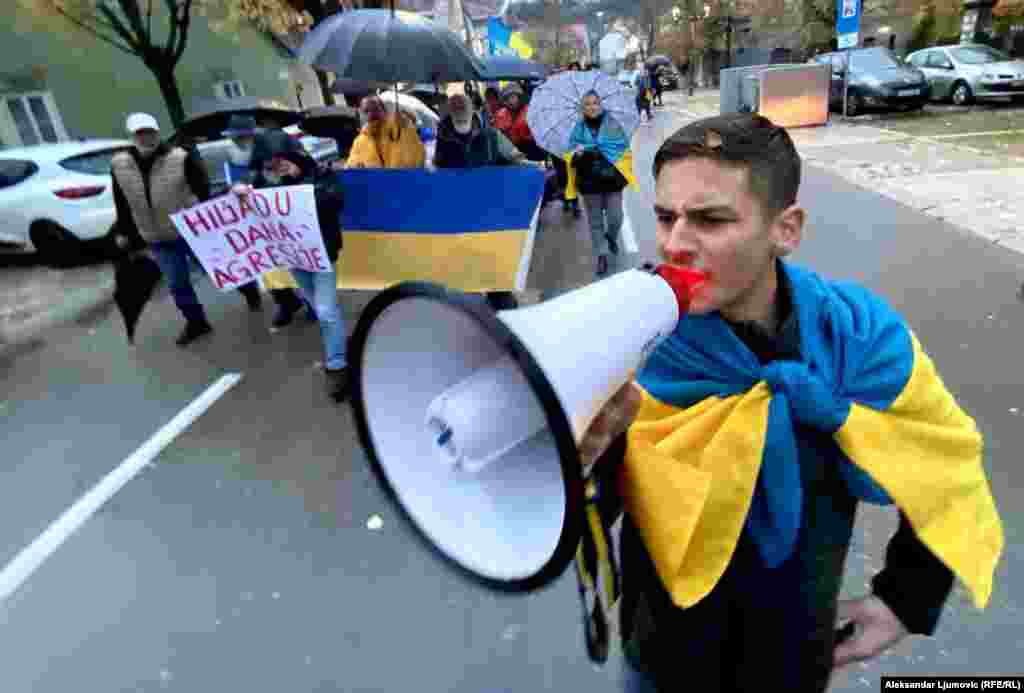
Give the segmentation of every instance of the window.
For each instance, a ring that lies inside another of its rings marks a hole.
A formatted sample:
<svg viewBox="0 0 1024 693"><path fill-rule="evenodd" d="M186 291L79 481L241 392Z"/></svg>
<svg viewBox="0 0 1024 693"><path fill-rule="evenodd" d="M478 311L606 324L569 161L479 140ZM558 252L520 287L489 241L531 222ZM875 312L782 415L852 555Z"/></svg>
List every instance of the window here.
<svg viewBox="0 0 1024 693"><path fill-rule="evenodd" d="M946 54L940 50L936 50L929 53L926 66L932 68L937 68L942 69L951 68L952 66Z"/></svg>
<svg viewBox="0 0 1024 693"><path fill-rule="evenodd" d="M987 46L977 45L979 46L962 47L954 48L950 51L958 62L969 64L983 64L995 62L1009 61L1011 59L1009 55L1000 51Z"/></svg>
<svg viewBox="0 0 1024 693"><path fill-rule="evenodd" d="M12 119L22 145L29 146L45 143L55 143L61 141L63 128L59 115L53 108L52 97L45 93L35 93L3 98L6 109Z"/></svg>
<svg viewBox="0 0 1024 693"><path fill-rule="evenodd" d="M11 187L25 180L38 171L38 166L32 161L13 159L0 159L0 189Z"/></svg>
<svg viewBox="0 0 1024 693"><path fill-rule="evenodd" d="M909 62L914 66L919 68L925 66L929 55L932 53L928 52L922 52L914 54L910 57Z"/></svg>
<svg viewBox="0 0 1024 693"><path fill-rule="evenodd" d="M245 91L243 83L237 80L221 82L216 84L214 90L216 97L229 100L245 96Z"/></svg>
<svg viewBox="0 0 1024 693"><path fill-rule="evenodd" d="M852 58L854 62L855 69L867 71L881 69L887 69L900 67L900 61L893 53L886 48L880 47L873 47L854 51Z"/></svg>
<svg viewBox="0 0 1024 693"><path fill-rule="evenodd" d="M109 175L113 157L125 149L121 148L90 152L65 159L59 163L64 168L75 172L93 175Z"/></svg>

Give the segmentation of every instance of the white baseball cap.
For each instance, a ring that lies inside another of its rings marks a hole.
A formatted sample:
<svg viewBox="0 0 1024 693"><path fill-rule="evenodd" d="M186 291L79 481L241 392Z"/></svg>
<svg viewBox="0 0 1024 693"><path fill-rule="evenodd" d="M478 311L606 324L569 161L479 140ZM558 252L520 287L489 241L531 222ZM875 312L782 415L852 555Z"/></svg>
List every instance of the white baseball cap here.
<svg viewBox="0 0 1024 693"><path fill-rule="evenodd" d="M133 134L141 130L150 129L158 131L160 130L157 120L151 115L143 113L134 113L129 115L126 121L126 129Z"/></svg>

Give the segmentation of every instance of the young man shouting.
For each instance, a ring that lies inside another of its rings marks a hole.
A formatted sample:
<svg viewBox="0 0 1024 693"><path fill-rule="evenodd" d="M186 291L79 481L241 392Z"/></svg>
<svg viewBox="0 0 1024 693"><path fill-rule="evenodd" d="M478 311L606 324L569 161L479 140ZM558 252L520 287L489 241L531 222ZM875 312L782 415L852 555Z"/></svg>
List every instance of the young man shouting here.
<svg viewBox="0 0 1024 693"><path fill-rule="evenodd" d="M818 693L826 690L834 668L874 657L910 634L932 635L955 577L960 578L978 607L986 606L1004 541L1001 524L982 465L982 440L973 420L958 406L908 325L883 300L855 284L829 280L784 259L800 245L806 216L798 201L801 161L786 131L757 114L727 114L687 124L664 143L655 157L657 244L664 262L703 270L708 276L676 329L596 419L579 447L584 464L595 460L606 518L623 508L621 629L632 691L677 691L691 685L708 692L778 690ZM870 596L840 603L838 599L858 501L897 506L900 522ZM842 639L835 635L842 624L853 624Z"/></svg>

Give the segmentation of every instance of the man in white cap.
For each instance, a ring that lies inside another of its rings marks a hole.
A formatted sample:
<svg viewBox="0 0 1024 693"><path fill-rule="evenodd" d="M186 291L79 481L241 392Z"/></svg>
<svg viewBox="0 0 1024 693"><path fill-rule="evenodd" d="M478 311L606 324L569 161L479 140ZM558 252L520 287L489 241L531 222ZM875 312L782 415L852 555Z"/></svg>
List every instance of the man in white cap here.
<svg viewBox="0 0 1024 693"><path fill-rule="evenodd" d="M127 118L126 128L133 138L135 146L132 150L116 155L112 162L113 193L117 215L117 244L123 248L148 244L168 282L176 305L186 320L186 326L177 340L178 346L185 346L212 331L190 279L190 247L178 233L171 219L172 214L211 198L209 178L198 152L161 143L159 123L152 115L136 112ZM253 311L259 308L260 299L258 286L251 284L240 289Z"/></svg>

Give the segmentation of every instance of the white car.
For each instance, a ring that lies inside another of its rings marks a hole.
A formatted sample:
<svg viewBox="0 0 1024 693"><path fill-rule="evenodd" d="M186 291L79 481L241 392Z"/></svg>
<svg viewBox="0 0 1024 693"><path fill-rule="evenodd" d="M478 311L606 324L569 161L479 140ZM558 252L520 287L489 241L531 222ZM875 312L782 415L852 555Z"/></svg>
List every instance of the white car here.
<svg viewBox="0 0 1024 693"><path fill-rule="evenodd" d="M79 241L98 239L108 235L116 217L110 172L111 161L115 154L133 146L129 140L96 140L41 145L0 151L0 253L39 253L46 262L59 265L69 264L78 256L74 251Z"/></svg>

